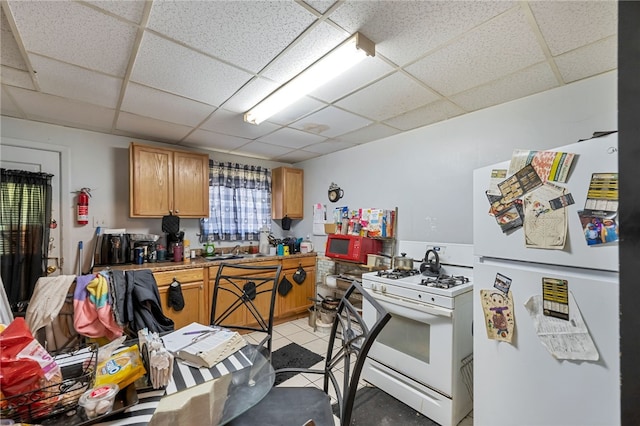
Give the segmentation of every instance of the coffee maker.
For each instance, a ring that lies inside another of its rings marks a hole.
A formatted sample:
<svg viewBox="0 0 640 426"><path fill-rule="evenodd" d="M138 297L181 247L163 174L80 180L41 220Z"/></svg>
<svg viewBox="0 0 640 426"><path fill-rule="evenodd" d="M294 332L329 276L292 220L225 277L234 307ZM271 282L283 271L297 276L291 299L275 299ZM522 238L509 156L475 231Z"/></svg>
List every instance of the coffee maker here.
<svg viewBox="0 0 640 426"><path fill-rule="evenodd" d="M179 244L183 244L184 232L179 230L180 228L180 220L178 216L172 215L167 215L162 218L162 229L166 234L167 260L173 260L174 247Z"/></svg>

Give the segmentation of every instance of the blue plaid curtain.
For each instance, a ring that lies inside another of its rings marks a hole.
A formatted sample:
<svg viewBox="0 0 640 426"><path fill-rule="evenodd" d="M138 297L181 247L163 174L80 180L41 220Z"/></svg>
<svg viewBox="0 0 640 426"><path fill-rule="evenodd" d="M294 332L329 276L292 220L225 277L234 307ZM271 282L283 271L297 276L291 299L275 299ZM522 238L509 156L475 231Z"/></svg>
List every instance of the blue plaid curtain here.
<svg viewBox="0 0 640 426"><path fill-rule="evenodd" d="M258 166L252 166L230 163L223 163L210 160L210 181L209 186L210 208L209 218L201 219L201 242L207 241L210 234L218 241L253 240L259 240L259 231L265 224L270 230L271 226L271 170Z"/></svg>

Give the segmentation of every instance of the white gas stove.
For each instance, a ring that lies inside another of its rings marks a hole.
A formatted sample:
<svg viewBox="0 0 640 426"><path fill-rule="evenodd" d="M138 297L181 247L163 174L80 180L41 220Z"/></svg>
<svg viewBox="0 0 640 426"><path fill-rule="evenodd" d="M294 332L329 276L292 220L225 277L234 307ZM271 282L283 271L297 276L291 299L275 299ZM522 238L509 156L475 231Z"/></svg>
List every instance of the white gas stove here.
<svg viewBox="0 0 640 426"><path fill-rule="evenodd" d="M419 270L390 270L367 273L362 276L363 289L370 294L392 314L392 319L382 331L371 349L363 373L363 378L443 426L455 425L472 410L471 383L464 383L462 369L472 358L472 319L473 253L471 245L400 241L399 251L414 259L424 259L426 250L432 249L438 254L440 266L437 272L426 269L418 261ZM363 307L364 322L376 320L366 302Z"/></svg>

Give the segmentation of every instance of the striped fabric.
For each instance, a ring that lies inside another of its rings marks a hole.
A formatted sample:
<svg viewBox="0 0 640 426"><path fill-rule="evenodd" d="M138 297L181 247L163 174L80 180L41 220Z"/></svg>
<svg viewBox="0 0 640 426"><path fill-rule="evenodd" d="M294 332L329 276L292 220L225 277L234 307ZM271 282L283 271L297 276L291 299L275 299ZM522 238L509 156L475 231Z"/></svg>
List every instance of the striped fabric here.
<svg viewBox="0 0 640 426"><path fill-rule="evenodd" d="M145 425L149 423L163 396L172 394L185 389L242 369L251 366L251 362L242 351L238 351L211 368L197 368L189 366L175 359L172 379L166 389L150 390L143 390L138 392L138 396L139 400L138 404L128 408L122 413L113 416L109 421L97 424L102 426Z"/></svg>
<svg viewBox="0 0 640 426"><path fill-rule="evenodd" d="M179 391L201 384L205 382L242 369L251 365L250 361L242 351L238 351L227 358L210 368L197 368L189 366L175 359L172 379L166 387L166 394L170 395Z"/></svg>

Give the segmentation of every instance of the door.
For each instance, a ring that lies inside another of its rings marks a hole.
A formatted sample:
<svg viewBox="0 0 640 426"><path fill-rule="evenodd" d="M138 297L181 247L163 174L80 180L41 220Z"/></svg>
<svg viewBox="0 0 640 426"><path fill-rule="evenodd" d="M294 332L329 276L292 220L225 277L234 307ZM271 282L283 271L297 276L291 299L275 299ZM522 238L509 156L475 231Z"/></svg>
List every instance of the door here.
<svg viewBox="0 0 640 426"><path fill-rule="evenodd" d="M611 425L619 423L620 409L619 299L617 273L551 266L537 267L533 264L491 261L484 259L474 265L474 330L474 417L476 424L482 425L496 423L508 425L525 423L533 425ZM542 277L567 280L569 291L575 300L579 312L599 353L598 361L580 361L558 360L543 346L535 331L533 322L525 306L530 297L542 295ZM493 290L497 272L511 279L510 291L513 298L515 329L513 344L488 339L480 298L480 288Z"/></svg>
<svg viewBox="0 0 640 426"><path fill-rule="evenodd" d="M33 172L43 172L52 174L52 220L56 223L51 226L50 231L49 252L47 266L52 271L50 275L59 275L61 266L62 250L63 245L61 240L63 224L63 218L61 214L61 189L60 166L60 152L50 151L20 146L6 145L7 141L3 139L3 143L0 147L1 168L23 170Z"/></svg>
<svg viewBox="0 0 640 426"><path fill-rule="evenodd" d="M133 144L130 148L130 217L161 217L173 211L173 158L172 151L140 145Z"/></svg>
<svg viewBox="0 0 640 426"><path fill-rule="evenodd" d="M616 173L618 169L617 134L607 136L553 149L557 151L578 154L566 183L557 185L566 188L566 192L571 194L576 203L566 207L567 223L566 243L562 250L528 248L525 244L525 237L522 227L510 233L503 233L493 216L488 215L490 205L485 192L489 187L492 169L508 169L509 161L475 170L473 176L473 228L474 254L477 256L570 266L582 268L617 271L619 262L618 243L603 244L596 246L588 246L578 212L584 209L591 179L593 173Z"/></svg>
<svg viewBox="0 0 640 426"><path fill-rule="evenodd" d="M369 357L392 369L416 380L448 396L452 396L452 361L454 356L453 349L453 320L454 311L400 298L377 293L366 290L393 316L380 333L370 349ZM363 303L363 312L365 323L374 324L376 312L365 299Z"/></svg>

